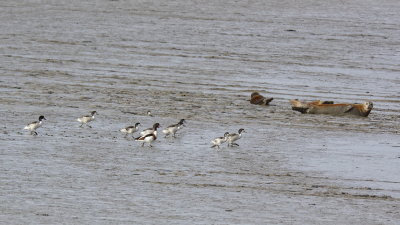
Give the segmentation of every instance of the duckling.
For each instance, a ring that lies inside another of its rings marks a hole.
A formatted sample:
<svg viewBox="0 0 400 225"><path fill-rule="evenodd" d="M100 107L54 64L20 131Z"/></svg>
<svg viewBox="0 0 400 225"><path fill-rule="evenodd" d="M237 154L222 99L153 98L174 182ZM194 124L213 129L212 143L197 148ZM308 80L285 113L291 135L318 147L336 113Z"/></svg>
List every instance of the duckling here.
<svg viewBox="0 0 400 225"><path fill-rule="evenodd" d="M128 134L132 134L136 132L138 130L140 123L137 123L133 126L129 126L119 130L121 131L119 132L125 133L125 137L127 137Z"/></svg>
<svg viewBox="0 0 400 225"><path fill-rule="evenodd" d="M157 128L161 127L160 126L160 124L159 123L155 123L152 128L149 128L145 129L141 132L140 133L140 137L146 136L146 135L154 133L152 134L155 134L157 137Z"/></svg>
<svg viewBox="0 0 400 225"><path fill-rule="evenodd" d="M229 134L229 132L226 132L223 137L220 137L216 138L210 142L214 145L211 146L211 148L216 147L219 149L220 148L219 146L227 141L227 137Z"/></svg>
<svg viewBox="0 0 400 225"><path fill-rule="evenodd" d="M175 139L176 135L175 137L176 132L184 126L185 119L181 119L177 124L173 124L167 127L167 128L162 131L165 135L166 138L168 135L172 134L172 138L173 136Z"/></svg>
<svg viewBox="0 0 400 225"><path fill-rule="evenodd" d="M230 133L227 137L228 146L240 146L236 143L233 143L236 141L240 139L242 135L242 133L245 133L245 130L242 128L238 130L238 133Z"/></svg>
<svg viewBox="0 0 400 225"><path fill-rule="evenodd" d="M92 115L86 115L81 117L76 120L79 122L81 122L80 128L81 127L85 124L89 127L92 128L88 123L94 120L95 117L93 116L97 113L98 114L96 111L92 111L91 114Z"/></svg>
<svg viewBox="0 0 400 225"><path fill-rule="evenodd" d="M39 117L38 121L33 121L35 122L30 123L26 126L23 128L30 131L30 134L35 136L39 133L36 132L36 128L37 129L42 126L43 120L46 120L44 116L43 115L39 116Z"/></svg>

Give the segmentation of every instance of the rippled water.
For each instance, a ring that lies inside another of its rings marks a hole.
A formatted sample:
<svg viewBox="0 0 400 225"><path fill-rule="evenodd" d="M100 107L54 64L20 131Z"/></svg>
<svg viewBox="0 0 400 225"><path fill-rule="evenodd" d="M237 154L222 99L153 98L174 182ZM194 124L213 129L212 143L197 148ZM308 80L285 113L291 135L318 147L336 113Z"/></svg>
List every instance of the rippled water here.
<svg viewBox="0 0 400 225"><path fill-rule="evenodd" d="M393 0L381 1L262 1L99 1L88 2L74 1L1 1L0 6L0 91L0 114L3 119L0 129L0 224L44 223L89 224L95 223L148 224L321 224L395 224L400 220L399 129L400 98L399 3ZM368 100L374 102L374 109L368 118L304 115L291 111L289 101L294 98L305 100L333 100L337 102L360 102ZM188 124L174 140L160 136L152 148L140 148L139 144L124 138L118 129L140 121L143 129L158 121L164 127L182 118L187 119ZM247 130L236 149L223 146L220 152L210 148L210 140L228 131L233 132L241 128ZM270 107L249 105L248 99L252 90L275 98ZM43 114L47 118L37 137L32 137L21 128ZM100 112L91 128L80 128L76 118L93 110ZM146 110L152 110L154 117L146 116Z"/></svg>

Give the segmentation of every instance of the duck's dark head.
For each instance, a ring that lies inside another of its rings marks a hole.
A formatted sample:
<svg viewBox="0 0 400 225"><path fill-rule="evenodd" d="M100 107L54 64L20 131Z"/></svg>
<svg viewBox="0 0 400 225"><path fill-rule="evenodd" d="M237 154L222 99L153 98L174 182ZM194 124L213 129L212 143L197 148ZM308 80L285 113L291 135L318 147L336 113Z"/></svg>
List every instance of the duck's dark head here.
<svg viewBox="0 0 400 225"><path fill-rule="evenodd" d="M156 129L160 127L160 124L158 123L156 123L153 125L153 129L156 130L158 130Z"/></svg>
<svg viewBox="0 0 400 225"><path fill-rule="evenodd" d="M40 116L39 117L39 121L46 120L46 118L42 115Z"/></svg>

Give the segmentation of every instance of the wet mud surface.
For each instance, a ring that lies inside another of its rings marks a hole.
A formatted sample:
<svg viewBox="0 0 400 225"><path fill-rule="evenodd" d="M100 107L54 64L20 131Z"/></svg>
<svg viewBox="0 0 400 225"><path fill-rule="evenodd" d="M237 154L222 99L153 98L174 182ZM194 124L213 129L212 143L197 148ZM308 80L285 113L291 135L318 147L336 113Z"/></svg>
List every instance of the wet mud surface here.
<svg viewBox="0 0 400 225"><path fill-rule="evenodd" d="M332 1L328 3L309 1L194 2L176 1L102 1L90 4L79 1L59 2L2 1L0 9L1 27L0 42L0 115L3 119L0 125L0 224L133 224L397 224L400 219L400 147L399 132L400 122L399 31L399 3L395 1ZM348 116L310 115L292 111L289 100L296 98L307 101L319 99L350 103L372 101L375 107L367 118ZM165 138L160 134L153 148L145 147L120 133L119 129L140 121L144 129L159 121L163 128L184 118L189 122L174 138ZM210 141L226 132L236 132L240 127L246 130L237 147L229 148L224 144L219 151L211 148ZM47 119L36 137L31 136L23 127L43 114ZM95 109L99 114L89 128L79 128L77 118ZM249 100L252 91L274 99L269 106L250 105ZM152 111L153 117L146 116L147 109Z"/></svg>

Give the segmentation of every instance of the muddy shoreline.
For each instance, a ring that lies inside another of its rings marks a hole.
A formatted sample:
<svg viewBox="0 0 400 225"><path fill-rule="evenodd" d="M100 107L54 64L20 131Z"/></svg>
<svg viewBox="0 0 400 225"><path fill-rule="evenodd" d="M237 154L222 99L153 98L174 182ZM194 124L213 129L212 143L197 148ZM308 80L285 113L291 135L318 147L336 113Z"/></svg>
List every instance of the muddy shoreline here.
<svg viewBox="0 0 400 225"><path fill-rule="evenodd" d="M0 66L0 115L3 119L0 128L0 224L133 224L397 224L400 219L399 130L400 100L397 51L400 4L396 1L374 2L356 1L332 1L328 3L280 1L224 2L169 2L111 1L101 0L94 2L55 2L5 1L1 3ZM375 107L367 118L301 114L292 110L289 100L295 98L307 101L319 99L350 103L372 101ZM189 123L174 139L160 136L152 148L141 148L137 142L124 138L119 129L140 121L144 129L159 121L163 128L183 118ZM236 148L211 149L210 140L228 131L235 132L244 127L246 131ZM21 128L43 114L47 119L35 138ZM269 106L252 105L248 101L253 90L274 99ZM91 128L80 128L76 118L93 110L99 112ZM151 110L154 116L148 117L146 111Z"/></svg>

